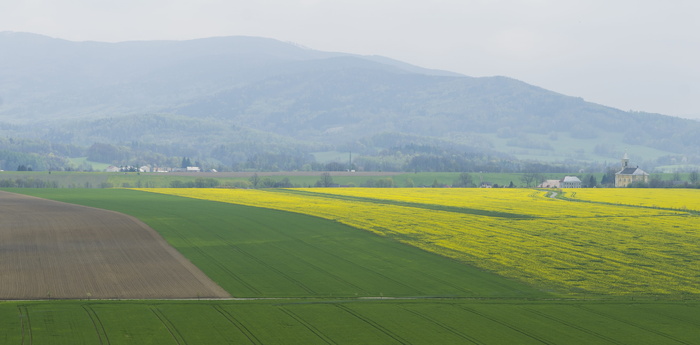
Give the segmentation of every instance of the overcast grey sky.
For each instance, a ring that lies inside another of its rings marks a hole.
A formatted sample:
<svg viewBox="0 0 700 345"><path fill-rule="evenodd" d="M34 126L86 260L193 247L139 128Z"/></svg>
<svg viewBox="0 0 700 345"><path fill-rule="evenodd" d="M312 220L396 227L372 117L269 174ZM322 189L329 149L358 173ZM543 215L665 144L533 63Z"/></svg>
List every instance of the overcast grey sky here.
<svg viewBox="0 0 700 345"><path fill-rule="evenodd" d="M424 67L448 70L471 76L503 75L558 92L620 109L653 112L676 116L700 118L700 0L445 0L173 0L0 0L0 31L32 32L75 41L91 40L112 42L134 40L172 39L179 40L218 36L242 35L267 37L297 43L313 49L390 57Z"/></svg>

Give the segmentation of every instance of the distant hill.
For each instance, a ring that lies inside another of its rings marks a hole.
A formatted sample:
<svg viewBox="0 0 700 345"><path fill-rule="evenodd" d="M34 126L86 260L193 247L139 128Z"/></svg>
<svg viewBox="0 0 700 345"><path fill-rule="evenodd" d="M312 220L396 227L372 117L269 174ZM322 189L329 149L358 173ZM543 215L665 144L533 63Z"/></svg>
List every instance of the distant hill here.
<svg viewBox="0 0 700 345"><path fill-rule="evenodd" d="M383 57L318 51L270 39L251 37L221 37L182 41L152 41L116 43L74 42L25 33L1 32L0 37L0 132L3 136L30 139L54 145L70 145L87 148L96 143L105 143L164 156L194 156L230 165L276 154L308 162L313 151L354 151L369 158L382 154L407 161L420 152L433 155L483 154L495 159L521 159L552 162L614 162L627 150L638 163L655 164L666 156L692 163L700 159L700 122L655 114L626 112L553 92L506 77L473 78L446 71L431 70Z"/></svg>

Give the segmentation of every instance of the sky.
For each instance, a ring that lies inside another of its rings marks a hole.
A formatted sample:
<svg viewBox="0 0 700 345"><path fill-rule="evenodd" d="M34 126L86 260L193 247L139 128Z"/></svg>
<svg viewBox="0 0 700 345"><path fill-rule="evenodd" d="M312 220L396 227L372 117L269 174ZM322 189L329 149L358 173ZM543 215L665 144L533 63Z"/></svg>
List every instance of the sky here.
<svg viewBox="0 0 700 345"><path fill-rule="evenodd" d="M447 70L475 77L506 76L553 91L624 110L640 111L700 119L700 1L690 0L423 0L97 0L1 0L0 5L0 31L30 32L75 41L183 40L219 36L259 36L295 43L312 49L368 55L380 55L428 68Z"/></svg>

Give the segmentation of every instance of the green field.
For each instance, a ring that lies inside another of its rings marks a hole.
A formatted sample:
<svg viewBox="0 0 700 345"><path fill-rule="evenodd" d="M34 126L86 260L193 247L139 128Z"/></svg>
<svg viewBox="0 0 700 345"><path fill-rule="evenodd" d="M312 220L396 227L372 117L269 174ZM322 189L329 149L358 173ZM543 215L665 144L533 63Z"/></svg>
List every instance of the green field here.
<svg viewBox="0 0 700 345"><path fill-rule="evenodd" d="M211 278L235 297L343 297L392 296L547 297L546 294L515 281L505 279L446 258L338 223L300 214L128 190L36 189L24 193L52 199L114 210L135 216L162 234L168 242L185 255Z"/></svg>
<svg viewBox="0 0 700 345"><path fill-rule="evenodd" d="M700 337L700 300L654 300L636 301L630 297L601 300L576 300L543 292L528 286L398 242L334 222L292 213L128 190L106 189L22 189L13 191L63 201L114 210L138 217L163 235L170 243L234 296L245 300L189 301L0 301L0 343L7 344L393 344L694 344Z"/></svg>
<svg viewBox="0 0 700 345"><path fill-rule="evenodd" d="M140 344L452 344L695 344L700 336L700 309L697 303L663 302L650 303L510 301L418 300L349 301L275 300L269 301L59 301L33 302L0 302L0 343L5 344Z"/></svg>
<svg viewBox="0 0 700 345"><path fill-rule="evenodd" d="M172 182L193 183L200 179L215 179L221 186L240 187L251 187L249 177L232 177L230 173L206 174L185 176L169 173L149 173L65 172L47 171L19 172L6 171L0 173L0 187L15 187L15 185L5 185L1 183L10 181L14 183L18 180L34 182L41 182L41 187L64 188L110 188L115 187L138 188L164 188L171 187ZM372 173L332 177L334 183L343 186L366 186L370 183L385 179L392 179L394 187L412 187L432 186L436 181L438 185L452 185L461 173L451 172L419 172L417 173L396 173L389 176ZM274 176L265 176L261 174L260 178L268 178L275 182L279 182L286 178L294 187L307 187L314 186L321 176L323 172L289 172L288 174L280 173ZM517 186L524 186L519 173L471 173L473 181L477 186L482 182L495 183L501 186L507 186L512 182ZM547 179L562 179L566 174L544 174ZM601 180L602 174L595 174L597 181ZM665 174L664 179L668 180L673 174ZM684 180L689 179L684 174Z"/></svg>

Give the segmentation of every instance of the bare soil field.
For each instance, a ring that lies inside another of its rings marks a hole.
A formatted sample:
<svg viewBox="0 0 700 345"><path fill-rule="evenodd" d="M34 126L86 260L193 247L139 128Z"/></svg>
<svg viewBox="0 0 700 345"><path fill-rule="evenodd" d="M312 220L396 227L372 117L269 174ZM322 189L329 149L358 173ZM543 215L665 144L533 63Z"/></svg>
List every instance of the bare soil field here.
<svg viewBox="0 0 700 345"><path fill-rule="evenodd" d="M77 299L102 298L129 299L154 298L207 298L230 297L230 295L211 280L173 248L155 231L137 219L120 213L64 203L0 191L0 299L52 299L56 298Z"/></svg>

